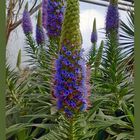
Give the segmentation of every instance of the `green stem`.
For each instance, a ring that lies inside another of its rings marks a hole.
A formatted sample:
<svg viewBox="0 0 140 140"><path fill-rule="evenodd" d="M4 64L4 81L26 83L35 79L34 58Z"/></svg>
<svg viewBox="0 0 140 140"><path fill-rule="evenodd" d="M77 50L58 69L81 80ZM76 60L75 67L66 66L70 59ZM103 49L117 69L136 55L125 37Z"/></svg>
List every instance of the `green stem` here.
<svg viewBox="0 0 140 140"><path fill-rule="evenodd" d="M70 125L70 133L69 140L74 140L73 131L73 120L74 122L73 118L69 121Z"/></svg>

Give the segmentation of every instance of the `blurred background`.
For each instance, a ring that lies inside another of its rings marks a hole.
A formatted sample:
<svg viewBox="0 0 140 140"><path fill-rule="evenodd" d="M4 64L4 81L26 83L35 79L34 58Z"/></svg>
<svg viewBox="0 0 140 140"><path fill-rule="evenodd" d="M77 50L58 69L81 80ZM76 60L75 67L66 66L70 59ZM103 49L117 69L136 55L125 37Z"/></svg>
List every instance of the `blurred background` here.
<svg viewBox="0 0 140 140"><path fill-rule="evenodd" d="M108 3L108 0L81 0L80 3L80 26L83 38L83 47L85 50L85 52L88 52L91 46L90 38L93 26L93 21L95 17L96 19L98 35L98 41L97 43L98 47L101 41L104 37L104 34L102 33L104 30L105 20ZM6 46L7 52L6 50L7 63L12 67L10 68L15 68L16 66L17 57L19 49L21 49L22 53L21 62L22 60L21 66L22 68L26 67L27 64L23 61L29 60L28 59L25 55L24 49L25 45L25 36L22 29L21 24L18 26L13 30L11 32L8 38L7 43L7 48ZM124 1L126 0L120 0L119 5L120 19L127 23L127 11L133 2L130 0ZM39 5L41 1L39 0L36 1L32 0L28 0L30 9L34 5ZM31 16L32 18L32 22L34 30L35 28L36 22L37 12L33 12L35 13ZM21 19L23 10L24 9L20 9L19 14L18 12L17 20L20 19ZM28 1L24 0L23 0L24 4L23 5ZM9 4L9 1L7 1L7 8ZM35 29L34 31L34 36L35 34ZM17 11L18 7L17 6L17 9L15 8ZM21 7L24 8L24 6Z"/></svg>

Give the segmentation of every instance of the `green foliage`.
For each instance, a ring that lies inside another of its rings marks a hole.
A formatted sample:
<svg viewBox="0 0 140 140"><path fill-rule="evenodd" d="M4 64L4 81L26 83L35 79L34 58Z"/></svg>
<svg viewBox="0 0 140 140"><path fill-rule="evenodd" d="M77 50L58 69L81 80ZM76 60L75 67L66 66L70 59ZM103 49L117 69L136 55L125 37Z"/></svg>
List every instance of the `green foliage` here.
<svg viewBox="0 0 140 140"><path fill-rule="evenodd" d="M95 69L95 76L96 74L98 69L101 63L102 56L103 52L104 42L102 40L101 43L97 53L95 57L94 67Z"/></svg>
<svg viewBox="0 0 140 140"><path fill-rule="evenodd" d="M96 127L92 126L91 129L92 131L92 128L94 132L97 132L95 136L90 139L104 140L129 139L134 139L134 128L133 124L134 120L133 103L133 99L134 95L133 90L133 77L130 78L128 72L126 72L126 65L123 63L126 56L118 42L118 37L117 32L113 31L112 31L108 34L107 35L106 44L104 47L104 52L102 56L102 60L101 64L99 68L99 74L95 77L94 78L94 88L95 86L94 94L96 94L96 98L104 96L103 97L103 101L100 105L100 107L96 114L96 118L92 120Z"/></svg>
<svg viewBox="0 0 140 140"><path fill-rule="evenodd" d="M120 40L121 41L120 45L124 51L125 55L126 53L126 59L125 57L124 63L126 66L126 68L130 73L131 74L133 75L134 73L134 12L133 10L129 10L128 12L127 21L128 23L123 22L125 21L121 21L121 25Z"/></svg>
<svg viewBox="0 0 140 140"><path fill-rule="evenodd" d="M52 76L53 78L52 72L54 69L54 65L51 63L53 62L55 57L56 57L56 49L52 48L57 46L54 42L48 43L48 47L42 46L37 46L36 43L32 37L32 35L27 35L26 37L27 45L25 49L26 53L29 58L29 59L28 63L30 67L26 69L20 69L20 71L12 70L10 70L10 67L7 67L7 80L6 78L7 86L7 93L6 98L7 104L6 108L7 110L6 114L7 126L7 132L6 130L7 139L13 139L18 140L27 139L31 139L38 137L39 134L40 136L40 131L46 131L41 133L48 133L49 129L53 127L56 123L52 118L54 118L53 115L57 113L54 109L53 105L52 104L51 90L52 82ZM45 118L41 117L44 116L49 118ZM37 120L37 123L33 122ZM49 115L51 115L50 119Z"/></svg>
<svg viewBox="0 0 140 140"><path fill-rule="evenodd" d="M46 140L44 139L49 140L57 140L55 139L59 140L63 139L64 140L80 140L84 137L86 133L85 134L86 130L86 123L83 117L79 116L77 116L74 118L72 119L74 120L69 120L62 115L61 115L58 120L58 127L57 125L55 129L50 131L51 132L46 135L42 136L39 140L44 140L42 139Z"/></svg>
<svg viewBox="0 0 140 140"><path fill-rule="evenodd" d="M134 88L133 86L134 82L133 75L130 75L126 69L127 65L124 64L125 60L134 54L127 50L124 51L125 46L131 49L134 47L128 43L124 46L124 44L119 44L118 39L118 35L112 31L111 35L107 35L106 41L102 41L98 50L96 45L92 48L88 56L87 55L88 61L87 62L92 71L90 81L92 92L90 97L91 105L87 111L76 116L71 120L67 118L61 113L56 110L55 100L52 96L53 88L53 78L55 71L54 66L54 62L57 57L59 40L53 39L46 41L46 44L38 46L32 36L27 34L26 39L27 45L25 49L26 53L29 58L28 62L29 68L23 69L20 68L21 56L21 49L19 52L17 60L17 65L20 69L16 70L16 69L11 70L8 65L6 69L6 82L7 86L6 93L6 119L7 127L6 132L7 140L134 140ZM122 23L122 28L127 34L120 37L125 37L130 34L128 27ZM130 21L134 21L132 12L131 19ZM131 36L133 39L133 30Z"/></svg>
<svg viewBox="0 0 140 140"><path fill-rule="evenodd" d="M18 53L17 60L17 64L16 65L20 71L21 58L21 48Z"/></svg>

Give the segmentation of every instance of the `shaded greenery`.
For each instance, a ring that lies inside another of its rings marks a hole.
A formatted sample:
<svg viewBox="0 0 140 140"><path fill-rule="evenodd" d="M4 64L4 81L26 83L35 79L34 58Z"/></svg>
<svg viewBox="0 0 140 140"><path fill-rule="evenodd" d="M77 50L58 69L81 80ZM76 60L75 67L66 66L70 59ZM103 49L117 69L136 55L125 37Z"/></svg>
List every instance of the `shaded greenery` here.
<svg viewBox="0 0 140 140"><path fill-rule="evenodd" d="M92 50L94 52L89 54L87 62L91 69L91 76L90 81L92 92L91 97L90 95L91 107L85 112L80 114L71 120L65 117L64 114L60 113L56 110L55 100L52 96L53 90L53 75L55 71L54 68L54 61L57 57L57 49L58 43L54 40L49 41L43 46L37 46L35 41L31 35L26 36L27 45L25 49L26 53L30 58L28 61L29 67L28 69L15 69L11 70L9 65L7 66L6 81L7 85L6 96L6 117L7 127L6 132L7 140L134 140L134 98L133 75L130 76L129 72L126 71L127 65L124 65L124 61L130 57L126 56L133 56L133 52L129 51L134 49L133 43L118 44L116 34L112 32L112 35L108 37L104 40L105 46L102 41L100 48L96 49L96 53ZM129 34L133 38L133 30L131 35L126 29L130 30L122 21L121 28L128 34L121 36L126 38ZM17 63L17 67L20 67L20 58L21 52L19 52ZM121 46L127 47L130 50L124 51ZM131 21L134 21L132 13L128 16L132 16Z"/></svg>
<svg viewBox="0 0 140 140"><path fill-rule="evenodd" d="M127 65L126 68L126 70L130 72L130 74L132 74L133 76L134 72L134 11L130 9L128 12L127 21L127 23L123 22L125 21L121 21L120 25L121 23L120 29L121 27L120 34L120 41L121 41L120 45L122 49L123 49L126 56L125 61L124 59L124 64Z"/></svg>

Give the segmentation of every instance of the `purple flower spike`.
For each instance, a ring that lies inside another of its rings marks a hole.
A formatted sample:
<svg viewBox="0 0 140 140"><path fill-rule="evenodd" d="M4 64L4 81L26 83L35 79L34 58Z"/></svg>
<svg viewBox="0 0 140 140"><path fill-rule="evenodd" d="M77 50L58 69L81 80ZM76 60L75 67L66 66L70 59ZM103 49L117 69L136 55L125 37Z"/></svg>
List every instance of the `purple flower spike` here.
<svg viewBox="0 0 140 140"><path fill-rule="evenodd" d="M28 3L27 3L24 10L22 20L22 27L25 35L32 33L32 29L33 31L32 26L30 15L30 13L28 11Z"/></svg>
<svg viewBox="0 0 140 140"><path fill-rule="evenodd" d="M106 32L111 31L109 30L115 29L117 32L119 25L119 15L118 8L117 4L113 4L111 2L108 8L106 19Z"/></svg>
<svg viewBox="0 0 140 140"><path fill-rule="evenodd" d="M91 37L91 42L93 43L97 42L97 33L96 32L92 32Z"/></svg>
<svg viewBox="0 0 140 140"><path fill-rule="evenodd" d="M47 25L47 8L48 0L42 0L42 24L45 29L46 29Z"/></svg>
<svg viewBox="0 0 140 140"><path fill-rule="evenodd" d="M93 26L93 30L91 36L91 41L92 43L96 43L97 41L97 36L96 23L96 19L94 19Z"/></svg>
<svg viewBox="0 0 140 140"><path fill-rule="evenodd" d="M67 117L69 118L74 117L77 113L78 115L81 111L85 111L87 108L87 101L86 74L86 63L84 59L83 58L83 51L81 48L82 43L79 23L80 19L79 14L79 1L77 0L67 0L67 7L65 13L63 24L62 32L60 40L60 49L58 57L56 61L55 69L56 71L54 78L55 76L55 84L54 97L55 95L57 101L62 101L61 108L59 102L57 102L57 106L58 110L64 112ZM57 6L57 1L55 4L56 8ZM73 22L70 21L75 21Z"/></svg>
<svg viewBox="0 0 140 140"><path fill-rule="evenodd" d="M37 25L36 28L36 40L38 45L46 43L45 42L45 37L44 32L42 27L41 29L41 27Z"/></svg>
<svg viewBox="0 0 140 140"><path fill-rule="evenodd" d="M39 9L38 18L38 19L36 27L36 40L38 45L44 44L45 42L45 35L44 31L42 27L42 21L41 12Z"/></svg>
<svg viewBox="0 0 140 140"><path fill-rule="evenodd" d="M87 99L86 75L86 69L85 65L86 65L85 61L82 57L83 54L82 51L79 51L79 54L77 51L73 52L69 51L65 51L65 47L67 46L62 46L63 49L61 51L63 52L58 58L56 61L56 73L55 78L56 82L55 91L55 96L57 99L57 106L58 110L63 110L69 117L79 111L83 111L87 109L88 104ZM77 58L73 59L73 54L77 53ZM61 105L60 103L59 101L61 101ZM71 66L72 65L74 66Z"/></svg>
<svg viewBox="0 0 140 140"><path fill-rule="evenodd" d="M52 1L53 0L48 0L47 9L47 16L46 20L47 19L46 23L47 33L49 37L59 37L61 33L62 21L63 21L64 5L64 0L56 1L58 0Z"/></svg>

